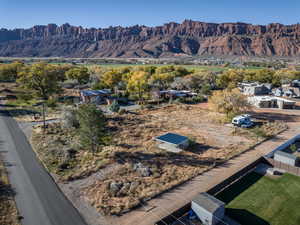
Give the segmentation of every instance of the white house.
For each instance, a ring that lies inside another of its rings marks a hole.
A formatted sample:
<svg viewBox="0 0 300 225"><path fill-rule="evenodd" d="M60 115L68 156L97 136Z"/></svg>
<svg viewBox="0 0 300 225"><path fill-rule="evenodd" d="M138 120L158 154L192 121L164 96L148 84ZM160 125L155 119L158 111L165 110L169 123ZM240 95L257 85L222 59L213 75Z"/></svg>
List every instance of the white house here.
<svg viewBox="0 0 300 225"><path fill-rule="evenodd" d="M247 82L242 82L244 83L239 83L239 87L242 93L246 94L244 95L250 95L248 96L255 95L266 95L270 93L271 91L272 85L270 84L260 84L256 82L249 83Z"/></svg>
<svg viewBox="0 0 300 225"><path fill-rule="evenodd" d="M295 106L296 102L294 101L283 98L270 96L252 96L248 97L248 102L254 106L255 106L259 108L274 108L289 109L293 109Z"/></svg>

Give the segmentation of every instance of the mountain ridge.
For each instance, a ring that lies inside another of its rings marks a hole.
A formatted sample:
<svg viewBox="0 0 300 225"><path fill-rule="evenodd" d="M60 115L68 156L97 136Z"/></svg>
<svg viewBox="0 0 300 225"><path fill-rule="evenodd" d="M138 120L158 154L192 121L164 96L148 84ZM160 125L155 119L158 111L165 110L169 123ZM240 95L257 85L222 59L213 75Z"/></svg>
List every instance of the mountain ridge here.
<svg viewBox="0 0 300 225"><path fill-rule="evenodd" d="M300 24L286 25L275 23L264 25L254 25L240 22L234 23L208 23L190 20L186 20L181 23L170 22L163 25L153 27L138 25L127 27L120 26L104 28L84 28L80 26L73 26L66 24L59 26L55 24L41 25L37 25L27 29L0 29L0 56L21 57L121 57L168 57L189 55L240 56L278 56L295 57L300 56Z"/></svg>

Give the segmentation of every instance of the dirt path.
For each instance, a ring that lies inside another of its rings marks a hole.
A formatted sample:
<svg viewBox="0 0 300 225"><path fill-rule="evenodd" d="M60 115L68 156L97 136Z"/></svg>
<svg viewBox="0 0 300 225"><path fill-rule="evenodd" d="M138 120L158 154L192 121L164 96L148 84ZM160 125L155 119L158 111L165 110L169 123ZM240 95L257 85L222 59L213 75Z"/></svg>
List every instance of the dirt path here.
<svg viewBox="0 0 300 225"><path fill-rule="evenodd" d="M263 143L251 150L229 161L224 165L213 169L203 174L196 177L183 185L147 202L147 208L154 208L149 211L143 210L143 207L132 211L120 217L109 217L110 224L119 225L131 225L135 224L144 225L148 225L153 224L162 218L170 214L179 208L190 202L198 193L207 191L208 190L225 179L231 176L260 157L268 153L281 144L300 133L300 111L288 110L283 111L275 110L268 110L264 113L270 118L283 120L288 123L289 129L276 137ZM260 114L264 111L258 110Z"/></svg>

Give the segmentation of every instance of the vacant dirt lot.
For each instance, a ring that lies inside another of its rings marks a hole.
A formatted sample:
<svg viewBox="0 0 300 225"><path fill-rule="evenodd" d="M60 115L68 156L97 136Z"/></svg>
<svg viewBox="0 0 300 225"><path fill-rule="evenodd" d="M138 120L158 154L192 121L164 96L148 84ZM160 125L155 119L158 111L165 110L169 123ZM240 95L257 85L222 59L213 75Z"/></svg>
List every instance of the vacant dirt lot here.
<svg viewBox="0 0 300 225"><path fill-rule="evenodd" d="M114 161L122 165L105 177L82 189L82 194L101 212L105 214L120 214L148 199L153 197L158 194L184 182L194 177L221 162L247 149L263 139L263 137L256 136L254 132L241 130L230 126L215 123L215 116L222 116L214 114L212 115L205 110L196 105L172 105L160 109L148 110L144 110L134 114L129 114L113 116L109 119L109 128L114 131L114 145L110 147L114 154ZM153 138L166 132L174 132L188 137L192 141L191 145L187 150L177 154L158 149L156 144ZM285 128L285 124L275 124L272 126L269 124L263 125L262 129L266 129L266 133L272 135L280 130Z"/></svg>
<svg viewBox="0 0 300 225"><path fill-rule="evenodd" d="M76 196L86 200L100 212L106 215L121 214L157 195L179 185L237 154L248 149L268 136L272 135L285 128L284 123L266 123L252 129L242 129L222 124L216 123L221 114L213 114L198 105L184 105L180 104L166 106L162 108L142 110L134 113L116 114L107 116L107 131L111 140L107 146L103 146L102 150L93 154L79 146L76 129L62 129L59 123L50 123L45 136L39 127L34 129L32 140L33 146L40 158L54 176L66 182L70 182L73 190L66 188L68 196ZM171 132L186 136L191 140L190 148L180 153L173 153L159 149L153 138L167 132ZM85 182L75 182L84 178ZM107 167L115 169L107 171Z"/></svg>

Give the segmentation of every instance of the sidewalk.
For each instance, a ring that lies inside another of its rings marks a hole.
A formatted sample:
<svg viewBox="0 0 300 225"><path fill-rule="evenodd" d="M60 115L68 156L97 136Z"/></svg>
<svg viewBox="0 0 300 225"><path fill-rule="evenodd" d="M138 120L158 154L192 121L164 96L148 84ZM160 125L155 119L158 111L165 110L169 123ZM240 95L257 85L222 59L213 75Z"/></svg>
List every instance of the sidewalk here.
<svg viewBox="0 0 300 225"><path fill-rule="evenodd" d="M198 176L184 184L170 191L163 194L159 197L153 199L147 202L147 208L154 208L148 212L142 207L130 212L120 217L112 217L109 219L111 224L126 225L131 225L135 224L144 225L151 225L185 205L189 203L194 197L196 195L201 192L205 192L240 170L271 151L278 146L300 133L300 122L295 122L291 123L288 123L289 129L278 135L274 138L267 141L259 145L253 149L229 161L224 165L222 165Z"/></svg>

